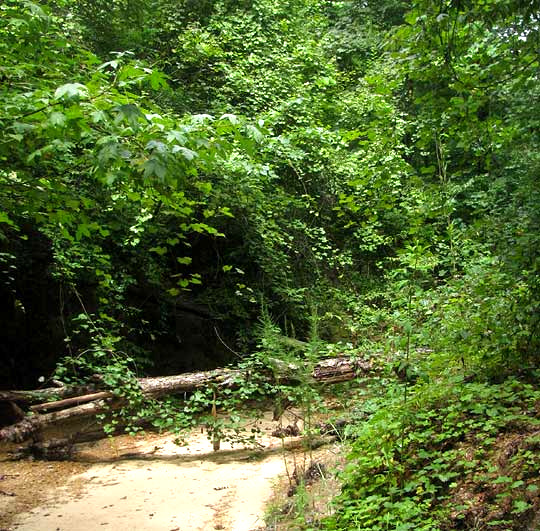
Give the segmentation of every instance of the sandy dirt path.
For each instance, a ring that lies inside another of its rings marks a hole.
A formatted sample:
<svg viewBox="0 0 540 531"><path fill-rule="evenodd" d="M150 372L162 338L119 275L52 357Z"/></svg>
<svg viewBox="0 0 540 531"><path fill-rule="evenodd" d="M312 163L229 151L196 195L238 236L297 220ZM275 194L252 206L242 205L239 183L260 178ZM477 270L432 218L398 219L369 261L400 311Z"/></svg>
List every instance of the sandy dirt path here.
<svg viewBox="0 0 540 531"><path fill-rule="evenodd" d="M269 435L275 424L266 419L263 423L258 449L232 448L224 442L220 451L214 453L207 437L199 432L191 434L188 447L180 447L174 444L171 436L146 435L133 438L126 436L115 439L113 446L108 440L91 445L77 455L80 460L93 463L83 472L67 477L48 492L41 504L14 515L7 529L22 531L73 531L120 530L201 531L217 529L236 531L250 531L264 528L264 506L271 496L274 481L285 472L285 462L280 441ZM54 466L50 465L50 473L55 474ZM30 480L39 482L39 477L34 477Z"/></svg>

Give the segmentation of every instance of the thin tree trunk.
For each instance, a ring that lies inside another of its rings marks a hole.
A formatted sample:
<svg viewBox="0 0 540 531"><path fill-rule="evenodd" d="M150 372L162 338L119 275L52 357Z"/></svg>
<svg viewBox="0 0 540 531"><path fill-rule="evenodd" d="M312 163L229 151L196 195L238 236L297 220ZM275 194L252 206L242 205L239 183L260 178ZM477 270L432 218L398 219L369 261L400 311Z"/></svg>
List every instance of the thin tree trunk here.
<svg viewBox="0 0 540 531"><path fill-rule="evenodd" d="M62 400L34 405L29 408L32 411L46 411L54 409L61 409L67 406L78 405L89 402L99 399L112 397L114 395L108 391L103 391L101 392L95 393L69 398Z"/></svg>
<svg viewBox="0 0 540 531"><path fill-rule="evenodd" d="M63 399L66 398L96 392L99 388L94 384L88 385L68 386L47 388L35 390L16 390L0 391L0 401L7 401L23 403L37 403Z"/></svg>

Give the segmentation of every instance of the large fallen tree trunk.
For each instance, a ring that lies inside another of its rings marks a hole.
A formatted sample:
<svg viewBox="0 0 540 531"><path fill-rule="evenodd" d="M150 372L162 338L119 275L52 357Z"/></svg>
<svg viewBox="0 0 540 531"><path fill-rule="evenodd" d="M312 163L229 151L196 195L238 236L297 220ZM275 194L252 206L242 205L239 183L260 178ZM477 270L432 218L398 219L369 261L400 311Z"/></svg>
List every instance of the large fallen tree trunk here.
<svg viewBox="0 0 540 531"><path fill-rule="evenodd" d="M95 399L89 397L94 393L99 393L99 398L113 397L112 393L103 395L108 392L100 388L98 383L85 385L55 387L33 390L16 390L0 391L0 401L33 404L39 404L29 409L36 410L43 410L81 403ZM245 378L245 373L239 370L223 369L217 369L213 371L189 373L171 376L150 378L142 378L138 380L144 393L155 396L185 392L190 392L198 388L204 387L211 383L215 383L221 386L227 386L234 382L236 377ZM353 379L358 372L366 372L372 370L372 362L368 360L356 360L346 356L322 360L316 364L313 373L313 378L321 382L331 383ZM275 359L274 367L276 373L280 373L285 380L294 378L294 374L301 370L299 365L292 363L287 364Z"/></svg>
<svg viewBox="0 0 540 531"><path fill-rule="evenodd" d="M4 428L0 430L0 441L22 442L33 436L40 430L51 425L58 424L75 417L82 418L96 415L104 412L109 409L115 409L121 405L120 400L115 404L113 400L109 399L111 401L105 400L99 400L74 407L58 411L45 414L34 414L13 425Z"/></svg>
<svg viewBox="0 0 540 531"><path fill-rule="evenodd" d="M99 414L125 405L125 401L108 391L102 391L94 395L85 394L79 397L40 404L33 407L34 411L45 411L79 402L79 405L43 414L34 414L13 425L0 429L0 440L21 442L29 438L42 428L74 418L82 418ZM138 379L142 394L151 398L190 392L210 386L214 387L219 393L220 389L238 387L251 377L249 371L238 369L217 369L212 371L189 373L171 376ZM316 364L311 376L314 382L323 383L333 383L351 380L359 374L369 372L372 368L372 361L341 357L323 360ZM267 378L281 383L286 382L293 384L299 379L297 375L304 370L301 366L293 363L275 362L272 375ZM3 392L0 396L8 396L35 397L30 390ZM81 388L87 392L88 388ZM54 400L57 395L52 395Z"/></svg>
<svg viewBox="0 0 540 531"><path fill-rule="evenodd" d="M143 393L155 397L176 393L189 392L213 383L219 386L227 387L234 383L236 377L242 378L246 376L242 371L224 368L211 371L188 373L170 376L137 379ZM95 393L99 393L101 398L114 397L113 393L101 390L98 383L88 385L56 387L33 390L16 390L0 391L0 401L33 404L39 404L30 409L35 410L51 409L56 401L58 407L86 401L86 396ZM108 393L103 397L103 392Z"/></svg>
<svg viewBox="0 0 540 531"><path fill-rule="evenodd" d="M87 442L99 441L105 437L103 429L94 429L90 431L81 431L74 433L68 437L60 438L51 438L45 441L34 441L25 446L22 446L11 452L11 459L17 460L26 458L31 456L38 459L54 461L68 460L72 460L75 449L75 445ZM125 425L119 425L111 433L107 434L113 436L125 434ZM140 427L146 428L150 428L151 424L147 421L140 421L134 424Z"/></svg>

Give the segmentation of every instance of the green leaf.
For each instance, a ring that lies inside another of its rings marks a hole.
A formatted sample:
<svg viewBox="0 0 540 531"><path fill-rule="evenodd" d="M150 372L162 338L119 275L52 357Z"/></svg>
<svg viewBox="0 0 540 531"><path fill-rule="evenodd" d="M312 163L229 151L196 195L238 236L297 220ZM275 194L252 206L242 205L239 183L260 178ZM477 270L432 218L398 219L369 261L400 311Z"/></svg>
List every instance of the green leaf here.
<svg viewBox="0 0 540 531"><path fill-rule="evenodd" d="M229 207L221 207L219 210L220 213L228 217L233 218L235 217L233 213L231 211Z"/></svg>
<svg viewBox="0 0 540 531"><path fill-rule="evenodd" d="M180 153L186 160L190 161L197 157L198 156L197 152L194 151L179 145L174 145L172 148L172 153L177 154L175 153Z"/></svg>
<svg viewBox="0 0 540 531"><path fill-rule="evenodd" d="M202 123L208 120L209 121L214 121L214 117L212 115L206 114L197 114L192 116L192 120L196 123Z"/></svg>
<svg viewBox="0 0 540 531"><path fill-rule="evenodd" d="M87 87L79 83L67 83L57 88L54 94L55 99L62 99L67 101L72 100L84 99L88 97L89 93Z"/></svg>
<svg viewBox="0 0 540 531"><path fill-rule="evenodd" d="M499 484L508 483L512 482L512 478L508 476L499 476L492 482L495 484Z"/></svg>
<svg viewBox="0 0 540 531"><path fill-rule="evenodd" d="M157 246L149 249L150 252L153 252L161 256L165 255L167 252L167 248L158 246Z"/></svg>
<svg viewBox="0 0 540 531"><path fill-rule="evenodd" d="M161 141L151 140L146 144L146 148L150 150L153 150L159 153L165 153L167 152L167 148L165 144Z"/></svg>
<svg viewBox="0 0 540 531"><path fill-rule="evenodd" d="M15 223L9 218L8 214L2 211L0 211L0 223L4 223L9 225L13 227L15 227Z"/></svg>
<svg viewBox="0 0 540 531"><path fill-rule="evenodd" d="M91 113L92 121L94 123L99 123L104 122L107 120L107 116L105 112L101 110L97 110Z"/></svg>
<svg viewBox="0 0 540 531"><path fill-rule="evenodd" d="M240 122L239 121L236 115L228 113L224 114L220 117L220 120L224 120L225 119L229 121L232 125L236 125Z"/></svg>
<svg viewBox="0 0 540 531"><path fill-rule="evenodd" d="M513 504L514 510L513 508L512 514L519 514L526 511L527 510L532 507L532 505L522 500L514 500Z"/></svg>
<svg viewBox="0 0 540 531"><path fill-rule="evenodd" d="M78 225L75 236L76 240L79 241L84 237L88 237L91 233L89 229L89 225L84 223L82 223Z"/></svg>
<svg viewBox="0 0 540 531"><path fill-rule="evenodd" d="M115 123L119 124L125 121L134 129L136 130L140 127L139 120L141 119L146 120L144 115L139 108L139 107L134 104L125 104L118 106L113 109L118 113L115 119Z"/></svg>
<svg viewBox="0 0 540 531"><path fill-rule="evenodd" d="M264 141L264 136L260 130L256 127L252 125L248 124L247 126L246 124L246 130L248 137L254 140L258 143L262 143L263 139Z"/></svg>
<svg viewBox="0 0 540 531"><path fill-rule="evenodd" d="M167 174L167 168L163 165L161 161L155 158L150 158L152 159L147 160L143 166L144 170L143 174L145 178L151 177L153 175L157 176L159 179L164 180Z"/></svg>
<svg viewBox="0 0 540 531"><path fill-rule="evenodd" d="M166 80L166 76L163 72L154 69L148 78L152 89L154 90L158 90L161 88L169 88Z"/></svg>
<svg viewBox="0 0 540 531"><path fill-rule="evenodd" d="M66 115L60 112L53 112L49 117L49 122L54 126L60 126L58 127L64 126L66 122Z"/></svg>

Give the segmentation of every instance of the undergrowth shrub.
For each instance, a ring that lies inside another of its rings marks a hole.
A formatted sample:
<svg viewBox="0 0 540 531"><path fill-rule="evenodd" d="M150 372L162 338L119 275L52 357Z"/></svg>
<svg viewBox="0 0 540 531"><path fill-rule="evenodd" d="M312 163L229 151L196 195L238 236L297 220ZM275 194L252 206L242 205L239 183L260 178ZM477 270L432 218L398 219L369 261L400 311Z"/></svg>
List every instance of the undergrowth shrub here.
<svg viewBox="0 0 540 531"><path fill-rule="evenodd" d="M408 400L404 401L403 385L391 384L386 389L381 385L376 391L380 396L375 395L361 407L370 418L349 429L348 436L354 438L349 458L350 462L343 476L344 484L334 516L324 521L325 529L342 530L356 529L369 530L436 530L462 528L460 523L468 519L470 507L465 503L457 504L457 495L464 487L464 481L475 483L473 489L498 493L484 500L484 516L491 529L524 529L520 515L527 512L526 519L532 518L534 506L538 511L538 500L531 502L531 494L537 491L539 479L527 476L526 465L502 472L499 463L491 460L503 435L517 430L533 434L538 432L537 408L540 391L531 385L515 380L492 386L482 383L467 383L457 380L443 384L418 383L410 390ZM501 502L503 491L490 489L493 484L505 484L512 503L507 510ZM497 527L506 515L514 520L501 527ZM532 456L528 447L523 457L530 460ZM527 465L538 471L539 462ZM446 527L450 519L456 527Z"/></svg>

